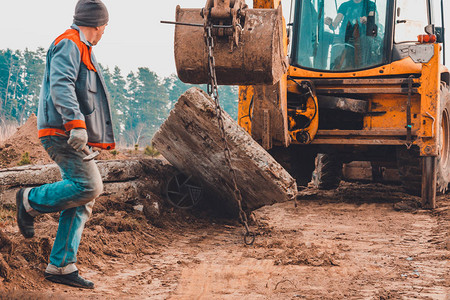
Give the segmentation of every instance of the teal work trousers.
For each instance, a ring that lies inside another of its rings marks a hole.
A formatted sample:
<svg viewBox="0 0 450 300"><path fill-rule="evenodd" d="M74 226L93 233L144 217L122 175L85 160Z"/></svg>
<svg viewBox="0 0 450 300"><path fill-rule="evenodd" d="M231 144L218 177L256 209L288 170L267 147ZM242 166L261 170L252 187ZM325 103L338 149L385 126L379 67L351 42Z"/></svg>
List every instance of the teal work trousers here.
<svg viewBox="0 0 450 300"><path fill-rule="evenodd" d="M30 190L27 197L29 205L31 208L30 214L35 216L44 213L49 213L60 212L59 224L56 236L50 256L50 264L60 268L76 262L76 257L85 223L89 218L92 213L92 208L96 198L103 192L103 185L100 173L94 161L87 162L83 161L84 153L75 151L71 146L67 144L67 138L55 136L47 136L41 138L41 142L47 152L59 167L62 177L62 181L43 185Z"/></svg>

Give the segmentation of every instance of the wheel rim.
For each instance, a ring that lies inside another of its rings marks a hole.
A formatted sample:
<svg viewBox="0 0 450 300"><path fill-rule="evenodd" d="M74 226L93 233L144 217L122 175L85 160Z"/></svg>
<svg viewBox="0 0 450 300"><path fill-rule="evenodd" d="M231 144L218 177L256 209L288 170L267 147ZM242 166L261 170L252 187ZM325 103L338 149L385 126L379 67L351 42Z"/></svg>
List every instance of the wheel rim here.
<svg viewBox="0 0 450 300"><path fill-rule="evenodd" d="M442 117L441 140L442 144L441 153L441 164L446 167L449 161L450 141L450 136L449 138L450 130L450 122L449 113L447 109L444 109L443 112Z"/></svg>
<svg viewBox="0 0 450 300"><path fill-rule="evenodd" d="M170 204L178 208L183 209L188 209L192 208L197 205L200 201L203 193L203 189L201 185L192 178L192 176L188 176L184 174L180 173L173 176L167 183L165 191L165 195Z"/></svg>

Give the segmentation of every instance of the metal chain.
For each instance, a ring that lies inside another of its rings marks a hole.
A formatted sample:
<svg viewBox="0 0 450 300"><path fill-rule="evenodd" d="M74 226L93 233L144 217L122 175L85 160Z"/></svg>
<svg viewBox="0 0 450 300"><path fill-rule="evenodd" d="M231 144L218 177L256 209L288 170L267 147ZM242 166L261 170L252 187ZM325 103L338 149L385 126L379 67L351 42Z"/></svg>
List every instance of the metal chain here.
<svg viewBox="0 0 450 300"><path fill-rule="evenodd" d="M413 144L412 139L412 133L411 112L411 101L412 93L413 81L414 77L412 74L408 79L408 95L407 102L406 117L407 123L406 127L407 131L406 138L406 142L405 144L408 150L412 147Z"/></svg>
<svg viewBox="0 0 450 300"><path fill-rule="evenodd" d="M232 165L230 148L226 137L222 113L222 111L219 100L218 86L215 68L214 49L214 42L212 34L212 25L210 21L205 27L206 34L205 38L208 52L208 68L210 81L207 85L207 93L214 99L216 115L221 133L221 137L224 148L225 159L230 171L234 190L234 197L239 209L239 217L244 226L245 230L244 241L246 245L252 245L255 240L255 233L250 231L248 224L247 216L242 207L242 195L237 185L237 179L236 172Z"/></svg>

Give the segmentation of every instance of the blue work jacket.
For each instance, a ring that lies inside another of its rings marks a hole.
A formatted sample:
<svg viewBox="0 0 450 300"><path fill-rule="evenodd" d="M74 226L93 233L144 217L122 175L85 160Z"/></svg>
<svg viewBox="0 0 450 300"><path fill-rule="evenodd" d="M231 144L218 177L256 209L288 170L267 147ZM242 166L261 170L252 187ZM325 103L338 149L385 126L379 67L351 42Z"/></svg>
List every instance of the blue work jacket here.
<svg viewBox="0 0 450 300"><path fill-rule="evenodd" d="M115 145L111 119L109 95L99 66L92 52L92 47L78 26L73 25L68 30L57 38L51 45L47 53L46 66L39 100L38 117L38 123L39 137L67 134L74 128L86 128L88 135L88 145L106 149L114 149Z"/></svg>

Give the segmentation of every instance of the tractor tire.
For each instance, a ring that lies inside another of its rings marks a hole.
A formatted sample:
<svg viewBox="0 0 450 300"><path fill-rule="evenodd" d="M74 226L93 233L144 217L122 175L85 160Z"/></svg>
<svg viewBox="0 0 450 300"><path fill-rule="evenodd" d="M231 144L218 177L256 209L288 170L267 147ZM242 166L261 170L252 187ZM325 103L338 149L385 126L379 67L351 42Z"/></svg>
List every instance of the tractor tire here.
<svg viewBox="0 0 450 300"><path fill-rule="evenodd" d="M307 186L311 179L312 173L314 169L314 159L316 155L316 150L312 147L303 146L297 145L291 145L287 148L283 147L274 147L268 151L277 162L294 178L295 178L299 187L303 186Z"/></svg>
<svg viewBox="0 0 450 300"><path fill-rule="evenodd" d="M442 104L441 115L441 119L439 129L440 138L439 139L439 155L437 159L437 192L444 193L447 191L449 185L450 179L450 95L449 90L447 86L441 85L440 97Z"/></svg>
<svg viewBox="0 0 450 300"><path fill-rule="evenodd" d="M315 188L326 190L336 189L339 185L341 180L343 163L336 154L330 154L320 153L316 156L315 163L315 169L313 173L312 179L312 183Z"/></svg>
<svg viewBox="0 0 450 300"><path fill-rule="evenodd" d="M439 155L436 162L436 189L437 193L445 193L448 188L450 180L450 95L447 87L443 85L441 87L440 97L442 102L441 119L439 129ZM410 194L417 196L421 196L422 178L422 162L420 156L420 152L418 146L413 146L409 150L404 147L397 147L397 161L400 180L405 191Z"/></svg>

